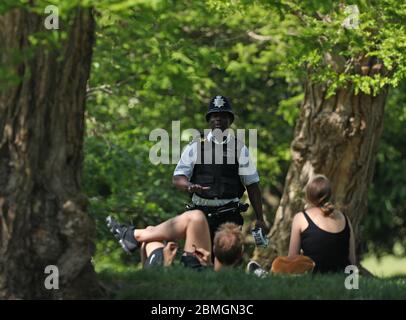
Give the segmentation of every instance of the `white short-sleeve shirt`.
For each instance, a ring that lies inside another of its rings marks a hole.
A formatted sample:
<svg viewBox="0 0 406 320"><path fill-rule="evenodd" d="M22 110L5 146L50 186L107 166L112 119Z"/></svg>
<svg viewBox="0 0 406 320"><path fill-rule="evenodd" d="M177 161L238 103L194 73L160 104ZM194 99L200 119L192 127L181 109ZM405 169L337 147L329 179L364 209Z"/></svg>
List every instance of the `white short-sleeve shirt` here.
<svg viewBox="0 0 406 320"><path fill-rule="evenodd" d="M239 168L239 174L241 182L244 186L248 186L251 184L259 182L259 176L255 166L251 158L250 157L248 148L243 144L238 158ZM189 181L192 176L195 163L197 162L197 151L198 145L200 148L199 141L194 141L186 146L183 151L180 159L176 167L173 176L182 175L186 176ZM230 142L230 134L224 142L218 142L213 136L211 132L206 137L208 141L213 141L217 144L222 144ZM194 193L192 200L194 203L198 202L202 202L198 196ZM236 199L222 199L220 203L226 203L231 201L235 201ZM209 202L203 201L207 204ZM237 202L239 200L237 197Z"/></svg>

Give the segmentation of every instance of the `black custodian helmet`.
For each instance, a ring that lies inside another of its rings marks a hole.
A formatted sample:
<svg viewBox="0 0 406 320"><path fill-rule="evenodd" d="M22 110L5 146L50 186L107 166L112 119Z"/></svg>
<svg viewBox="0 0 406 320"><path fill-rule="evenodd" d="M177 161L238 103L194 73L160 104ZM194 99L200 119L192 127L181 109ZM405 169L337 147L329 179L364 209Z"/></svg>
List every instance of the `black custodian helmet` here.
<svg viewBox="0 0 406 320"><path fill-rule="evenodd" d="M206 120L208 123L209 119L209 115L213 113L220 112L226 112L230 114L232 123L234 120L234 114L231 108L231 106L227 98L223 96L218 95L214 97L210 101L209 105L209 109L207 113L206 114Z"/></svg>

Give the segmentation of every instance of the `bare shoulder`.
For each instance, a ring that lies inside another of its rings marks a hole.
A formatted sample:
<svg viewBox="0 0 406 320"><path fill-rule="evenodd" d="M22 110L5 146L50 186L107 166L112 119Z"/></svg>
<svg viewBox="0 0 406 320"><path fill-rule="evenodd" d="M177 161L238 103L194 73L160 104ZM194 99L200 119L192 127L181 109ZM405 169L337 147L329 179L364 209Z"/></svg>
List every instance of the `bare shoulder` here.
<svg viewBox="0 0 406 320"><path fill-rule="evenodd" d="M306 219L304 216L303 212L299 212L295 214L293 219L292 226L293 227L300 229L302 231L306 228L308 224Z"/></svg>
<svg viewBox="0 0 406 320"><path fill-rule="evenodd" d="M299 212L295 214L293 219L295 219L293 220L299 222L301 221L305 221L304 213L303 212Z"/></svg>

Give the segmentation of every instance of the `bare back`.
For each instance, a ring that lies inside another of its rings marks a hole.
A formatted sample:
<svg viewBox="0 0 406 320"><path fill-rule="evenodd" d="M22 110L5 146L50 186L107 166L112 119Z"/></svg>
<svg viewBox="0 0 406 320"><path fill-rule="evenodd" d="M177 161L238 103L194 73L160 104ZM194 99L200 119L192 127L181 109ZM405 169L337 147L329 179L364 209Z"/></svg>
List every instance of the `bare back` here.
<svg viewBox="0 0 406 320"><path fill-rule="evenodd" d="M340 211L336 210L329 216L325 216L321 209L316 207L305 210L315 224L319 228L327 232L334 233L338 233L344 230L346 222L344 215ZM303 219L300 219L300 228L302 233L309 225L303 215Z"/></svg>

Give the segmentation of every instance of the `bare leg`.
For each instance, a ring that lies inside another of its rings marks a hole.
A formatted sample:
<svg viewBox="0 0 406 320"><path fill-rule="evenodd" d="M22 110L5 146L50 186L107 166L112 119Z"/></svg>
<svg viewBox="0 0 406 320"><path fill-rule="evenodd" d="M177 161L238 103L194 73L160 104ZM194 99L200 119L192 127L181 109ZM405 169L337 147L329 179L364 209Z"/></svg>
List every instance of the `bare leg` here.
<svg viewBox="0 0 406 320"><path fill-rule="evenodd" d="M202 248L211 252L211 243L208 224L203 212L199 210L190 210L192 211L187 211L180 215L166 221L154 227L149 227L146 229L136 229L134 232L135 239L140 242L145 242L186 239L184 251L194 252L194 246Z"/></svg>
<svg viewBox="0 0 406 320"><path fill-rule="evenodd" d="M153 241L155 242L150 242L145 244L145 251L146 257L149 257L154 250L159 248L163 248L164 246L165 245L161 242Z"/></svg>
<svg viewBox="0 0 406 320"><path fill-rule="evenodd" d="M204 249L211 252L212 247L209 229L208 223L204 213L199 210L199 214L194 214L189 223L188 227L186 231L186 236L184 248L184 251L191 252L195 252L195 247Z"/></svg>

